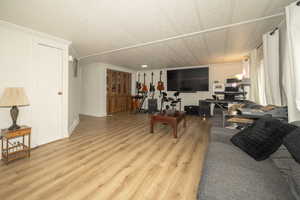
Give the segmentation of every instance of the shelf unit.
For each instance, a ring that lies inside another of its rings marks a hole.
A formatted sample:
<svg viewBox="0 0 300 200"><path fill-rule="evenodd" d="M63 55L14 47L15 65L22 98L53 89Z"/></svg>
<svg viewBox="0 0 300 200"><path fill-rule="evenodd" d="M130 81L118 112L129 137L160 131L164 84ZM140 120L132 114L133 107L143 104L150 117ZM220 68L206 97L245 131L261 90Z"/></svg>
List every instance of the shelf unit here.
<svg viewBox="0 0 300 200"><path fill-rule="evenodd" d="M27 157L29 158L30 157L31 147L31 127L25 126L21 126L21 128L16 130L11 130L5 129L1 130L1 136L2 140L1 144L2 156L2 160L7 164L12 161L15 160ZM27 145L26 143L25 145L26 141L27 139Z"/></svg>

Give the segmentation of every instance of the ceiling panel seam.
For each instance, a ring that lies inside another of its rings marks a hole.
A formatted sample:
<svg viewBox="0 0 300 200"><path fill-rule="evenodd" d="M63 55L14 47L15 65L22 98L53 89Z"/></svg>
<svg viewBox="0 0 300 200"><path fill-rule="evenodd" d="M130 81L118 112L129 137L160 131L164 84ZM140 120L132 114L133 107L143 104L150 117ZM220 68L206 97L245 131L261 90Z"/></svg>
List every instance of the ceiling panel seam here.
<svg viewBox="0 0 300 200"><path fill-rule="evenodd" d="M178 59L179 57L181 61L182 59L183 63L187 63L187 61L183 58L180 56L178 56L178 53L175 51L177 50L175 50L167 43L165 43L165 44L169 50L170 50L176 55L177 55ZM182 66L182 62L180 62L181 64Z"/></svg>
<svg viewBox="0 0 300 200"><path fill-rule="evenodd" d="M159 4L157 5L161 13L163 13L163 14L167 20L169 24L175 32L179 35L180 33L176 28L174 25L173 21L169 18L164 9L161 8ZM199 62L189 48L187 47L186 42L187 41L181 40L182 41L192 57L198 62ZM180 57L178 53L176 53L178 52L174 50L174 51L178 57ZM186 59L184 58L183 59L186 63Z"/></svg>
<svg viewBox="0 0 300 200"><path fill-rule="evenodd" d="M169 55L167 56L168 58L171 62L172 64L173 60L176 64L176 65L180 65L180 61L179 63L177 59L174 59L174 56L172 56L170 57ZM162 44L160 45L165 45L165 48L166 46L169 50L171 48L166 44Z"/></svg>
<svg viewBox="0 0 300 200"><path fill-rule="evenodd" d="M206 33L210 32L214 32L216 31L230 28L243 25L257 22L262 21L273 18L274 18L285 15L283 14L285 13L280 13L272 15L258 18L236 23L207 29L195 32L184 34L178 35L173 37L162 39L149 42L142 43L130 46L120 48L112 50L105 51L98 53L93 54L86 56L81 57L80 59L84 59L89 57L98 56L102 55L109 54L120 51L131 49L139 47L147 46L159 43L167 42L167 41L179 39L183 38L190 37Z"/></svg>
<svg viewBox="0 0 300 200"><path fill-rule="evenodd" d="M233 23L233 18L236 8L237 10L237 5L236 0L231 0L231 12L230 12L231 14L229 18L230 18L230 23ZM228 29L226 33L226 41L224 51L224 55L227 55L228 54L229 44L229 36L231 29ZM225 58L224 59L225 61Z"/></svg>
<svg viewBox="0 0 300 200"><path fill-rule="evenodd" d="M199 6L197 2L195 1L197 0L194 0L194 2L196 13L198 17L198 19L199 29L202 30L204 26L203 25L203 24L199 10ZM203 42L205 45L206 50L208 57L211 57L211 53L209 49L207 39L204 33L202 38Z"/></svg>
<svg viewBox="0 0 300 200"><path fill-rule="evenodd" d="M258 38L257 34L259 33L259 29L261 28L261 24L256 24L256 28L252 31L252 34L250 34L251 36L255 37L255 43L259 43L260 40L262 40L262 38ZM268 3L265 8L263 12L263 13L260 14L262 15L268 11L272 1L274 0L269 0ZM248 41L245 45L246 47L250 45L248 44L252 41L250 40L248 40ZM253 45L257 46L257 44L255 44Z"/></svg>
<svg viewBox="0 0 300 200"><path fill-rule="evenodd" d="M191 50L188 46L185 40L184 39L183 37L181 40L183 43L185 47L188 51L190 55L194 58L196 62L200 62L200 60L198 60L198 59ZM164 15L167 19L167 20L170 24L172 28L173 28L175 32L179 34L179 33L174 24L172 20L168 17L166 13L163 9L159 7L161 11L162 11Z"/></svg>

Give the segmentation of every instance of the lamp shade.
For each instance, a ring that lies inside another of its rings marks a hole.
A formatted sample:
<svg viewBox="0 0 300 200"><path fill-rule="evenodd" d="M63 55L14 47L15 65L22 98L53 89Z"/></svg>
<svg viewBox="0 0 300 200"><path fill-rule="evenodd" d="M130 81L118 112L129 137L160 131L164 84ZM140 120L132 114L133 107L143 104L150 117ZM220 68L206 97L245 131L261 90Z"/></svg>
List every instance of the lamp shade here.
<svg viewBox="0 0 300 200"><path fill-rule="evenodd" d="M4 107L21 106L27 106L29 105L29 101L24 89L25 88L6 88L0 100L0 107Z"/></svg>

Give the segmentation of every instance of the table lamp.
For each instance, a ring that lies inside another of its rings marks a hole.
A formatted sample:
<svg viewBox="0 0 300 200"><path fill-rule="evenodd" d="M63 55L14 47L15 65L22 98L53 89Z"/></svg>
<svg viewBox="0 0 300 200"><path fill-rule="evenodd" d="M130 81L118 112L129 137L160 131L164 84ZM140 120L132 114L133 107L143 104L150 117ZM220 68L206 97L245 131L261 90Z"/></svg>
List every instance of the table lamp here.
<svg viewBox="0 0 300 200"><path fill-rule="evenodd" d="M26 96L24 88L6 88L0 100L0 107L11 107L11 108L10 112L13 124L7 129L12 130L16 130L20 128L21 127L17 125L17 120L19 112L18 107L19 106L27 106L29 105L29 101L27 96Z"/></svg>

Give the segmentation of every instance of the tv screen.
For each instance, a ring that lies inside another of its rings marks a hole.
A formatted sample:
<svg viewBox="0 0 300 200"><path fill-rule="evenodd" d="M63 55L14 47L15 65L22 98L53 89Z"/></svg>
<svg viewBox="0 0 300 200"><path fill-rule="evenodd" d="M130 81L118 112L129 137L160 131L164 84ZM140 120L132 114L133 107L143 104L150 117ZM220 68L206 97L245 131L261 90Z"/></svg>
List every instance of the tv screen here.
<svg viewBox="0 0 300 200"><path fill-rule="evenodd" d="M207 67L203 68L194 68L190 69L174 70L168 70L167 73L167 90L170 91L192 92L201 91L209 91L209 69L210 68Z"/></svg>

